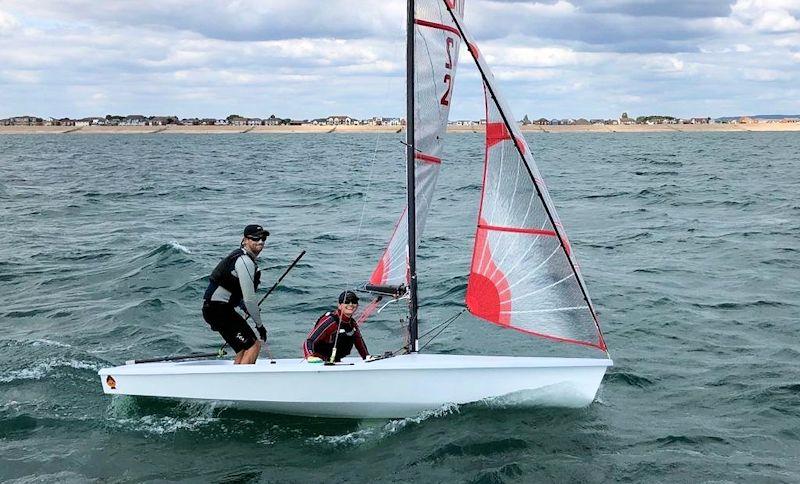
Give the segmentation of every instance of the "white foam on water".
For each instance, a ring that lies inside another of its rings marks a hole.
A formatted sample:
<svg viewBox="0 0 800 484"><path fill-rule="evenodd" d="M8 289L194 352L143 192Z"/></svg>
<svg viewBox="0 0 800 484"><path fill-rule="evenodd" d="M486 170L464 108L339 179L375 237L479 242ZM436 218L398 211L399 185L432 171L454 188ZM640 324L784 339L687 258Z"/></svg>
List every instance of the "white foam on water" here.
<svg viewBox="0 0 800 484"><path fill-rule="evenodd" d="M218 419L210 417L174 417L166 416L146 415L138 418L122 419L113 419L114 423L126 430L159 435L174 433L180 430L186 430L193 431L218 420Z"/></svg>
<svg viewBox="0 0 800 484"><path fill-rule="evenodd" d="M99 480L86 477L86 476L70 471L62 471L57 473L47 474L32 474L4 482L11 484L51 483L55 482L68 484L75 483L98 482Z"/></svg>
<svg viewBox="0 0 800 484"><path fill-rule="evenodd" d="M19 380L37 380L46 376L57 368L67 367L77 369L83 369L96 371L100 369L99 365L95 363L91 363L73 359L56 358L40 362L30 367L6 372L0 376L0 383L8 383Z"/></svg>
<svg viewBox="0 0 800 484"><path fill-rule="evenodd" d="M187 254L191 254L191 252L189 249L182 245L178 242L174 240L173 240L168 243L172 246L172 247L182 252Z"/></svg>
<svg viewBox="0 0 800 484"><path fill-rule="evenodd" d="M324 444L334 446L355 446L363 444L371 440L377 441L388 437L401 431L410 425L418 424L426 420L433 418L438 418L460 412L457 404L446 404L438 408L423 411L412 417L390 420L382 425L371 425L368 422L366 427L346 434L329 436L321 435L307 439L307 443L318 444Z"/></svg>
<svg viewBox="0 0 800 484"><path fill-rule="evenodd" d="M168 434L183 430L194 431L220 420L213 416L215 406L214 402L180 402L173 413L187 414L179 416L155 415L137 415L142 412L135 397L118 395L112 397L107 411L111 426L119 429L158 435Z"/></svg>
<svg viewBox="0 0 800 484"><path fill-rule="evenodd" d="M43 345L70 348L73 346L71 345L56 341L45 339L32 340L31 345L34 346L39 346Z"/></svg>

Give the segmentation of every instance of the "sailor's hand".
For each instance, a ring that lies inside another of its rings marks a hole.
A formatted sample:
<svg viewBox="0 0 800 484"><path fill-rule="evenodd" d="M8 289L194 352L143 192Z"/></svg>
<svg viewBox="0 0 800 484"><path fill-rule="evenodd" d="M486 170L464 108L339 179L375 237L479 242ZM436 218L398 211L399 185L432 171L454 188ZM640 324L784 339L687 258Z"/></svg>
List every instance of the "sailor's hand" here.
<svg viewBox="0 0 800 484"><path fill-rule="evenodd" d="M265 327L262 325L258 325L256 328L258 332L259 336L262 341L266 342L267 337L267 333Z"/></svg>
<svg viewBox="0 0 800 484"><path fill-rule="evenodd" d="M306 362L314 364L315 363L321 363L323 362L322 359L316 356L311 355L306 358Z"/></svg>
<svg viewBox="0 0 800 484"><path fill-rule="evenodd" d="M378 358L372 355L368 354L364 359L365 362L370 362L375 360L378 359Z"/></svg>

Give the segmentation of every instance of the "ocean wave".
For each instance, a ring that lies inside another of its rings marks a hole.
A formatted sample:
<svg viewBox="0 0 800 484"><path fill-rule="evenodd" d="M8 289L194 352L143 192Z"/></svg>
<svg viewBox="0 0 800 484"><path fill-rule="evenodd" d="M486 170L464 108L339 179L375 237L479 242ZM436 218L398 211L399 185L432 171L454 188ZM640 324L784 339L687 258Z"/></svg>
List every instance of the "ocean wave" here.
<svg viewBox="0 0 800 484"><path fill-rule="evenodd" d="M5 481L8 484L28 484L51 483L56 482L64 484L95 482L100 481L100 479L94 478L90 478L84 475L70 471L61 471L54 473L36 473Z"/></svg>
<svg viewBox="0 0 800 484"><path fill-rule="evenodd" d="M31 342L31 346L39 346L43 345L60 347L67 348L71 348L72 346L66 343L64 343L47 339L36 339Z"/></svg>
<svg viewBox="0 0 800 484"><path fill-rule="evenodd" d="M647 442L647 443L665 446L681 445L700 446L707 444L730 444L727 440L721 437L706 435L697 435L693 436L685 435L670 435Z"/></svg>
<svg viewBox="0 0 800 484"><path fill-rule="evenodd" d="M505 438L501 439L488 439L484 441L461 443L449 443L437 449L422 459L424 461L439 461L446 458L454 456L484 456L518 450L524 450L528 448L528 444L524 440L516 438Z"/></svg>
<svg viewBox="0 0 800 484"><path fill-rule="evenodd" d="M631 386L643 388L653 385L653 381L645 377L634 374L635 373L620 371L610 371L605 378L606 383L619 382Z"/></svg>
<svg viewBox="0 0 800 484"><path fill-rule="evenodd" d="M174 248L186 254L191 254L191 251L187 248L176 241L174 240L169 242L170 245Z"/></svg>
<svg viewBox="0 0 800 484"><path fill-rule="evenodd" d="M72 359L57 358L41 362L26 368L9 371L0 376L0 383L9 383L22 380L38 380L45 377L58 368L70 368L80 370L89 370L96 371L100 369L99 365L95 363Z"/></svg>
<svg viewBox="0 0 800 484"><path fill-rule="evenodd" d="M765 300L755 300L757 301L739 302L728 302L708 304L704 303L690 303L691 306L699 308L721 309L726 310L731 310L748 308L771 307L791 307L795 305L781 301Z"/></svg>

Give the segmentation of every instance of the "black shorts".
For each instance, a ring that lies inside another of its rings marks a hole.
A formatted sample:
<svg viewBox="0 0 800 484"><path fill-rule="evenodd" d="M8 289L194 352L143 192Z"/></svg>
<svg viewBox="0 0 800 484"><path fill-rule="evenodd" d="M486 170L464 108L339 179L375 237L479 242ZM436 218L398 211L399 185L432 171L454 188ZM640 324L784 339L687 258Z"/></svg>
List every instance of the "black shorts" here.
<svg viewBox="0 0 800 484"><path fill-rule="evenodd" d="M233 307L226 303L209 301L204 301L202 312L205 321L210 325L212 329L220 333L223 338L236 353L251 348L257 340L254 332L244 319L235 311Z"/></svg>

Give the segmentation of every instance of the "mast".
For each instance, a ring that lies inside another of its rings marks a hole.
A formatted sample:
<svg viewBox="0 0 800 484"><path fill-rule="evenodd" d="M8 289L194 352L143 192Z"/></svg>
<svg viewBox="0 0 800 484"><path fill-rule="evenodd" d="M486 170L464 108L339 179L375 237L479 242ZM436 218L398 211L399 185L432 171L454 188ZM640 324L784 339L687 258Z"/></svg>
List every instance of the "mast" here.
<svg viewBox="0 0 800 484"><path fill-rule="evenodd" d="M418 309L417 288L416 257L416 213L415 194L416 190L415 179L415 137L414 120L415 116L414 89L414 53L414 36L415 0L407 0L407 31L406 42L407 46L406 59L407 63L406 72L406 90L407 94L406 123L407 198L408 245L409 285L409 319L408 323L409 345L409 351L415 353L418 349L418 324L417 313Z"/></svg>

